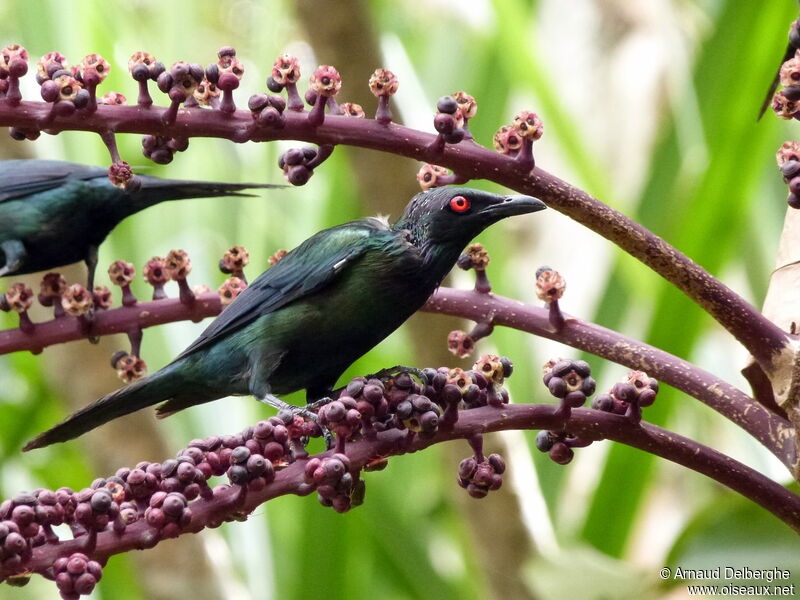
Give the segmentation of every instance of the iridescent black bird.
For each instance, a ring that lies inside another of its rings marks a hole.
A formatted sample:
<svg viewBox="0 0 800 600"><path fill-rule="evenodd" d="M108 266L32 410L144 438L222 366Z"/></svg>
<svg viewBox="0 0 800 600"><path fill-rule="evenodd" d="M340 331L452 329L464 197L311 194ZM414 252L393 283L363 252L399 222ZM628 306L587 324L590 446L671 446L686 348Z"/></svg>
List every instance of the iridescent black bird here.
<svg viewBox="0 0 800 600"><path fill-rule="evenodd" d="M188 407L229 395L251 395L273 406L285 409L288 405L273 395L306 389L309 400L324 398L347 367L397 328L423 305L454 265L466 244L486 227L506 217L545 209L543 202L527 196L503 196L466 188L440 188L417 194L408 205L402 218L391 226L378 218L368 218L327 229L312 236L256 279L177 359L156 373L94 402L28 443L25 450L71 439L112 419L160 402L156 416L163 417Z"/></svg>
<svg viewBox="0 0 800 600"><path fill-rule="evenodd" d="M87 289L92 290L98 247L115 226L127 217L162 201L215 196L246 196L240 191L250 188L284 187L265 184L238 184L160 179L152 176L140 176L141 188L134 192L127 192L110 184L107 169L60 161L40 160L12 160L0 162L0 276L17 275L45 270L85 260L89 270Z"/></svg>

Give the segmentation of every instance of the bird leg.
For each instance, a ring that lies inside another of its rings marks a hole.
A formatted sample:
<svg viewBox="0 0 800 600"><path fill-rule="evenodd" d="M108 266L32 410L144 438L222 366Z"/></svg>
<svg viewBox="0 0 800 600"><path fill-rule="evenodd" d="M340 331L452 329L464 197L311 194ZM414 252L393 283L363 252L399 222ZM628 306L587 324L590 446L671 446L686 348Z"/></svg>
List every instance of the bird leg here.
<svg viewBox="0 0 800 600"><path fill-rule="evenodd" d="M0 270L0 277L14 273L21 268L25 259L27 254L23 244L20 240L7 240L1 243L0 247L5 257L5 264Z"/></svg>
<svg viewBox="0 0 800 600"><path fill-rule="evenodd" d="M98 247L95 245L89 245L85 261L88 271L87 282L87 291L93 298L94 290L94 280L98 258ZM84 315L86 320L89 323L90 327L94 320L94 308L92 308ZM99 343L100 339L98 336L90 336L88 339L90 343L95 344Z"/></svg>
<svg viewBox="0 0 800 600"><path fill-rule="evenodd" d="M94 280L98 259L98 247L94 245L90 245L85 260L88 270L87 285L87 290L91 295L94 290Z"/></svg>
<svg viewBox="0 0 800 600"><path fill-rule="evenodd" d="M299 415L310 420L315 422L321 429L323 438L325 439L327 449L333 448L333 440L331 432L320 424L318 415L312 411L317 403L310 404L305 407L299 407L286 402L271 394L268 393L261 397L256 396L258 401L274 407L280 412L286 411L293 415ZM322 406L332 400L325 398L326 402L319 405Z"/></svg>
<svg viewBox="0 0 800 600"><path fill-rule="evenodd" d="M287 411L294 415L298 414L316 421L317 415L311 413L304 407L299 407L286 402L271 394L267 393L262 397L257 397L258 401L274 407L279 411Z"/></svg>
<svg viewBox="0 0 800 600"><path fill-rule="evenodd" d="M400 365L397 365L393 367L382 369L376 373L367 376L368 379L375 378L383 380L394 376L398 374L403 373L416 376L417 379L424 384L427 382L427 378L422 370L417 368Z"/></svg>

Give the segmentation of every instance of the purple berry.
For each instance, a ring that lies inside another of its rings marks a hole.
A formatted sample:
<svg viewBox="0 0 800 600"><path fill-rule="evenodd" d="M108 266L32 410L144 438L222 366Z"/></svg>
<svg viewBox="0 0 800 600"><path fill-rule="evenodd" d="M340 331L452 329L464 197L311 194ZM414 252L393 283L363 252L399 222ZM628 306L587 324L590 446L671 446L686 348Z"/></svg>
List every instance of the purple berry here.
<svg viewBox="0 0 800 600"><path fill-rule="evenodd" d="M437 104L437 108L438 112L452 115L455 114L458 109L458 104L456 100L451 96L443 96L438 100Z"/></svg>
<svg viewBox="0 0 800 600"><path fill-rule="evenodd" d="M549 451L549 455L552 460L559 464L564 465L568 464L573 459L574 453L572 449L563 442L556 442Z"/></svg>
<svg viewBox="0 0 800 600"><path fill-rule="evenodd" d="M543 430L538 432L535 443L538 450L542 452L548 452L552 448L554 441L549 431Z"/></svg>

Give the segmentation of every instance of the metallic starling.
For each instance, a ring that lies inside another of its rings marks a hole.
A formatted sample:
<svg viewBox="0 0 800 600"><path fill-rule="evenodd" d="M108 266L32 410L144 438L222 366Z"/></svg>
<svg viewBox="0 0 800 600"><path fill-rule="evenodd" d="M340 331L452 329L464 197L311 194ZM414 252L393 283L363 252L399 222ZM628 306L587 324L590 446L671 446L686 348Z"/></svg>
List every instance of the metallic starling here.
<svg viewBox="0 0 800 600"><path fill-rule="evenodd" d="M251 395L282 410L291 406L273 395L305 389L309 400L324 398L347 367L405 322L426 301L454 265L465 246L486 227L506 217L542 210L546 205L528 196L502 196L470 188L436 188L414 196L399 221L391 226L378 218L367 218L326 229L309 238L252 282L178 358L157 372L92 403L26 444L25 451L74 438L112 419L158 403L157 416L161 418L185 408L230 395Z"/></svg>
<svg viewBox="0 0 800 600"><path fill-rule="evenodd" d="M138 176L142 184L139 190L128 192L115 186L108 180L108 169L60 161L40 160L0 160L0 276L18 275L51 269L85 260L89 271L87 290L93 289L98 247L115 226L127 217L162 201L217 196L247 196L241 190L252 188L285 187L265 184L238 184L160 179L152 176Z"/></svg>

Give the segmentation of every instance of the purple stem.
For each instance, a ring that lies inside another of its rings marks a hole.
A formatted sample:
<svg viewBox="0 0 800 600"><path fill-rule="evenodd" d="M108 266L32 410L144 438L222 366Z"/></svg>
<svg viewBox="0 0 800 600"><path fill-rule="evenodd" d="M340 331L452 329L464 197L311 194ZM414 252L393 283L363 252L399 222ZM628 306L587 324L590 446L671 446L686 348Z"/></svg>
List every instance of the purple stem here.
<svg viewBox="0 0 800 600"><path fill-rule="evenodd" d="M108 131L100 133L100 137L106 146L109 152L113 164L116 164L122 162L122 160L117 147L116 138L113 132Z"/></svg>
<svg viewBox="0 0 800 600"><path fill-rule="evenodd" d="M485 458L483 452L483 436L479 433L475 433L477 434L472 434L466 438L469 444L473 451L475 458L478 463L484 462Z"/></svg>
<svg viewBox="0 0 800 600"><path fill-rule="evenodd" d="M27 311L19 313L19 329L27 335L31 335L34 333L35 327L34 323L31 320L29 315Z"/></svg>
<svg viewBox="0 0 800 600"><path fill-rule="evenodd" d="M123 297L122 302L123 306L128 307L135 305L138 302L136 297L133 293L130 287L130 284L126 284L122 286ZM96 335L100 335L99 333Z"/></svg>
<svg viewBox="0 0 800 600"><path fill-rule="evenodd" d="M9 74L8 79L8 88L6 92L5 99L7 103L14 107L18 106L21 103L22 97L19 85L19 78Z"/></svg>
<svg viewBox="0 0 800 600"><path fill-rule="evenodd" d="M166 293L164 289L164 283L158 282L153 284L153 291L152 300L161 300L167 298Z"/></svg>
<svg viewBox="0 0 800 600"><path fill-rule="evenodd" d="M85 110L88 113L94 113L97 109L96 93L97 83L89 84L91 83L86 83L86 89L89 94L89 98Z"/></svg>
<svg viewBox="0 0 800 600"><path fill-rule="evenodd" d="M386 95L382 95L378 97L378 105L376 110L375 119L379 124L386 125L392 122L393 117L389 105L390 96Z"/></svg>
<svg viewBox="0 0 800 600"><path fill-rule="evenodd" d="M296 83L288 83L285 87L287 94L287 108L292 111L301 112L304 110L304 103L297 89ZM290 139L289 137L284 139Z"/></svg>
<svg viewBox="0 0 800 600"><path fill-rule="evenodd" d="M749 384L754 399L773 412L784 418L788 418L785 410L777 404L771 382L759 365L755 363L751 363L740 371Z"/></svg>
<svg viewBox="0 0 800 600"><path fill-rule="evenodd" d="M800 498L764 475L715 450L672 432L647 423L635 425L624 417L590 409L574 409L566 427L568 432L587 442L606 439L624 443L659 456L710 477L767 509L795 530L800 532ZM552 405L505 405L502 410L486 407L461 411L457 422L452 429L441 430L432 439L422 439L417 435L409 442L404 431L394 429L378 433L376 440L364 440L348 443L346 451L354 471L359 470L376 457L401 454L421 450L438 443L464 438L472 443L479 435L502 430L529 430L558 428L564 423L554 416ZM276 473L275 480L259 491L249 490L243 499L242 487L235 485L216 491L211 499L199 499L191 503L193 519L181 533L196 533L211 523L218 523L224 515L234 512L249 513L266 501L288 494L307 494L310 490L304 479L305 460L301 460ZM110 528L98 534L90 558L103 562L113 554L154 546L159 540L146 520L140 520L130 525L120 534ZM58 557L86 551L86 541L81 537L56 544L47 544L34 548L32 558L24 566L32 572L44 573ZM12 574L0 567L0 580ZM334 451L329 451L320 456L330 455Z"/></svg>
<svg viewBox="0 0 800 600"><path fill-rule="evenodd" d="M59 319L63 317L67 314L62 305L60 298L56 298L53 302L53 307L54 319Z"/></svg>
<svg viewBox="0 0 800 600"><path fill-rule="evenodd" d="M179 301L183 304L187 306L191 306L194 304L196 297L194 293L189 286L186 278L178 280L179 292Z"/></svg>
<svg viewBox="0 0 800 600"><path fill-rule="evenodd" d="M236 107L233 96L233 88L229 88L225 87L227 88L222 90L222 99L219 104L218 109L222 112L228 114L232 114L236 111Z"/></svg>
<svg viewBox="0 0 800 600"><path fill-rule="evenodd" d="M478 322L468 334L468 335L473 341L477 341L490 335L493 331L494 327L491 321L491 317L490 315L489 320L485 321Z"/></svg>
<svg viewBox="0 0 800 600"><path fill-rule="evenodd" d="M166 126L174 125L177 117L178 110L183 100L172 100L168 108L163 112L161 116L163 124Z"/></svg>
<svg viewBox="0 0 800 600"><path fill-rule="evenodd" d="M431 141L430 141L425 149L427 153L432 155L436 158L431 159L430 162L434 162L436 164L440 164L441 161L439 157L444 151L445 147L445 143L443 135L440 133Z"/></svg>
<svg viewBox="0 0 800 600"><path fill-rule="evenodd" d="M790 423L761 406L741 391L689 362L649 345L600 326L567 316L563 328L558 332L551 326L548 309L528 305L504 297L448 288L439 288L421 310L428 312L447 314L480 322L491 316L492 324L509 327L558 341L633 369L645 371L651 376L701 401L750 433L794 472L797 459L794 445L795 433Z"/></svg>
<svg viewBox="0 0 800 600"><path fill-rule="evenodd" d="M474 288L476 292L483 294L487 294L491 292L492 287L487 275L485 269L475 269L476 279Z"/></svg>
<svg viewBox="0 0 800 600"><path fill-rule="evenodd" d="M332 115L341 115L343 114L334 96L328 96L326 103L328 109L328 113Z"/></svg>
<svg viewBox="0 0 800 600"><path fill-rule="evenodd" d="M442 287L437 290L421 310L466 318L479 323L491 320L492 324L509 327L558 341L636 370L646 371L649 375L703 402L750 433L792 470L796 467L795 433L788 421L764 408L738 389L690 363L652 346L599 326L567 316L564 327L558 332L550 325L548 309L528 305L500 296ZM197 321L221 313L221 304L216 293L211 292L198 296L192 305L184 305L177 297L96 312L91 335L97 336L125 333L135 324L142 328L183 320ZM16 351L33 350L86 337L74 317L64 316L36 325L35 335L27 335L18 329L0 330L0 355Z"/></svg>
<svg viewBox="0 0 800 600"><path fill-rule="evenodd" d="M152 97L150 95L148 87L148 79L138 81L139 87L139 92L137 100L137 105L141 107L146 108L150 107L153 103Z"/></svg>
<svg viewBox="0 0 800 600"><path fill-rule="evenodd" d="M535 166L535 163L532 151L533 141L527 138L523 138L520 150L515 157L521 171L528 172L532 171Z"/></svg>
<svg viewBox="0 0 800 600"><path fill-rule="evenodd" d="M556 331L560 331L564 327L565 320L560 308L558 299L555 299L548 303L548 316L550 324Z"/></svg>
<svg viewBox="0 0 800 600"><path fill-rule="evenodd" d="M234 113L236 109L233 97L233 90L223 90L222 100L219 106L219 110L225 113L229 114Z"/></svg>
<svg viewBox="0 0 800 600"><path fill-rule="evenodd" d="M462 128L465 132L464 136L464 140L473 140L474 138L470 130L469 131L468 123L469 119L468 118L464 118Z"/></svg>
<svg viewBox="0 0 800 600"><path fill-rule="evenodd" d="M330 144L323 144L318 147L316 156L311 160L306 163L306 167L313 170L330 157L334 150L334 145Z"/></svg>
<svg viewBox="0 0 800 600"><path fill-rule="evenodd" d="M564 431L567 425L567 421L571 415L571 406L567 402L565 398L561 398L558 405L554 407L553 415L562 423L560 427L556 428L557 431Z"/></svg>
<svg viewBox="0 0 800 600"><path fill-rule="evenodd" d="M443 185L462 185L468 182L469 178L456 173L451 174L438 176L437 183Z"/></svg>
<svg viewBox="0 0 800 600"><path fill-rule="evenodd" d="M143 333L142 328L138 326L134 326L127 331L127 334L131 345L131 349L130 354L138 358L142 355L140 355L141 344L143 337Z"/></svg>
<svg viewBox="0 0 800 600"><path fill-rule="evenodd" d="M326 97L321 94L317 94L313 106L307 115L308 123L313 127L317 127L323 124L325 116Z"/></svg>
<svg viewBox="0 0 800 600"><path fill-rule="evenodd" d="M210 316L217 316L221 311L221 304L218 296L214 291L198 296L192 306L183 305L178 298L171 298L149 302L140 302L95 313L92 335L101 336L126 333L134 326L145 328L166 323L184 320L198 321ZM18 329L0 330L0 354L33 349L76 340L84 338L76 318L62 312L62 316L37 324L34 336L28 336Z"/></svg>

